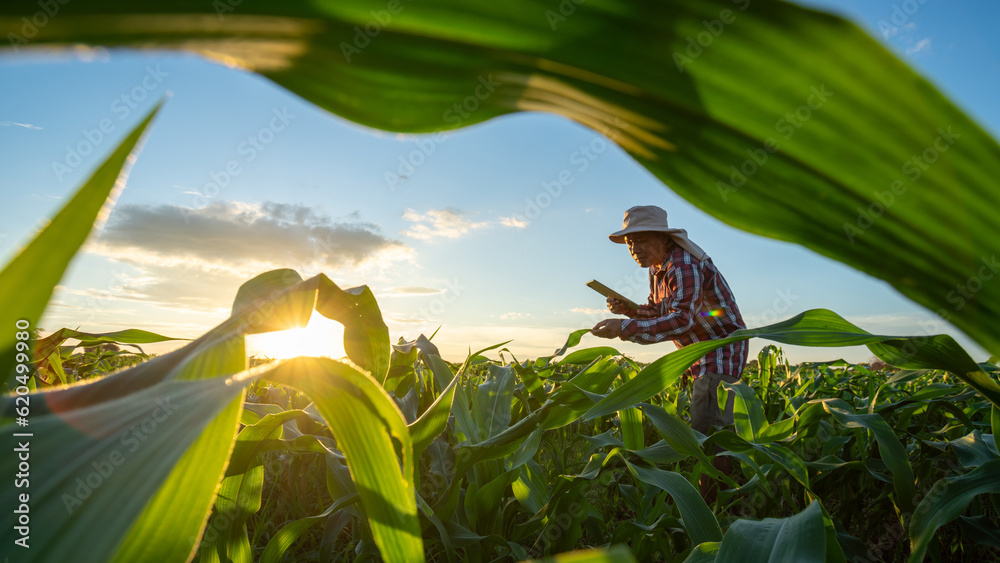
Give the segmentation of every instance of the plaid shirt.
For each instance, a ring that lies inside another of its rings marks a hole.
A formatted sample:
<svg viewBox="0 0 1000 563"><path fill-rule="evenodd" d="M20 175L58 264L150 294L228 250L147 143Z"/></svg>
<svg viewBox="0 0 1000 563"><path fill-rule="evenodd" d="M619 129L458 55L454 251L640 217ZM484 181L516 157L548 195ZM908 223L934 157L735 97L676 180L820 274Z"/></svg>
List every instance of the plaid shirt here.
<svg viewBox="0 0 1000 563"><path fill-rule="evenodd" d="M661 267L650 266L649 277L651 292L647 304L627 314L631 318L623 321L621 339L643 344L649 344L673 339L679 347L702 341L726 337L738 329L746 328L729 285L709 257L700 261L679 245L673 244L668 250ZM748 358L749 343L745 340L721 347L695 362L684 374L684 385L689 377L697 377L706 373L719 373L740 377Z"/></svg>

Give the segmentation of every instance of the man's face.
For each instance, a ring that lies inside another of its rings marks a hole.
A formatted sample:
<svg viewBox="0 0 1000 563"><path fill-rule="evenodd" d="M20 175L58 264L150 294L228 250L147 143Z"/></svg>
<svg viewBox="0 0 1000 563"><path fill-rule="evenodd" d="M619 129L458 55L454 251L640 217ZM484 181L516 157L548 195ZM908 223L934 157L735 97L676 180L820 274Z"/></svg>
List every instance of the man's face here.
<svg viewBox="0 0 1000 563"><path fill-rule="evenodd" d="M654 265L660 266L667 249L667 243L664 236L660 233L652 232L637 232L625 236L625 241L634 260L642 267L647 268Z"/></svg>

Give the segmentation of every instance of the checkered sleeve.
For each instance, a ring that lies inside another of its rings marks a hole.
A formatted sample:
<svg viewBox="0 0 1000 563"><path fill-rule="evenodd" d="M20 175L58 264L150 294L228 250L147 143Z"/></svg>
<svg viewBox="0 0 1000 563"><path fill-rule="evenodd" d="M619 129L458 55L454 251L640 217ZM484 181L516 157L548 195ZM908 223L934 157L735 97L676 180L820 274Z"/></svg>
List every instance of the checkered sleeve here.
<svg viewBox="0 0 1000 563"><path fill-rule="evenodd" d="M659 315L651 318L632 318L623 321L620 339L628 340L642 344L648 344L674 339L690 330L694 325L698 305L701 300L701 273L697 265L689 254L685 253L684 259L679 261L667 273L667 298L662 301L658 311Z"/></svg>

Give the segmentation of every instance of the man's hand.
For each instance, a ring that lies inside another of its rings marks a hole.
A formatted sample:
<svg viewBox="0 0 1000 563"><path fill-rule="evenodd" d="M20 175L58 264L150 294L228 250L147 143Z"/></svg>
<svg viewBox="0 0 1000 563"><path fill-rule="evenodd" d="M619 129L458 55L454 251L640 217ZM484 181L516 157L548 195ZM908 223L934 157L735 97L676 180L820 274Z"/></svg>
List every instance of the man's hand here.
<svg viewBox="0 0 1000 563"><path fill-rule="evenodd" d="M624 315L630 310L624 301L618 299L613 297L607 297L607 304L610 311L614 314Z"/></svg>
<svg viewBox="0 0 1000 563"><path fill-rule="evenodd" d="M607 319L600 322L591 329L591 333L596 336L604 338L616 338L621 336L623 319Z"/></svg>

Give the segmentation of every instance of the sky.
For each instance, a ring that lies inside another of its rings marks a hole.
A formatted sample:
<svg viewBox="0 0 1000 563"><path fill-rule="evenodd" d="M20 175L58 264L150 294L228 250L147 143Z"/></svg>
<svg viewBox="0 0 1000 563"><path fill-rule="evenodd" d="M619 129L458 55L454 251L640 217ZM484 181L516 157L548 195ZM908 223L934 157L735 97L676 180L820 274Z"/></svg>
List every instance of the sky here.
<svg viewBox="0 0 1000 563"><path fill-rule="evenodd" d="M625 208L652 203L668 210L671 226L685 228L728 279L748 326L764 326L811 308L829 308L874 334L914 335L937 317L881 281L801 247L749 234L728 226L681 199L614 144L592 130L551 114L519 113L439 135L403 135L366 128L315 107L264 78L188 55L100 49L59 55L0 53L0 165L5 204L0 210L0 258L5 264L67 200L159 98L167 98L112 214L72 262L39 324L46 332L66 327L95 332L140 328L179 338L196 338L226 318L239 285L265 270L290 266L306 278L323 272L342 288L368 284L378 300L393 341L439 331L434 339L448 360L461 360L467 352L512 339L508 347L520 359L553 353L571 332L606 318L604 298L583 285L598 278L641 303L648 293L647 276L607 234L619 229ZM838 13L856 22L940 89L996 138L1000 136L1000 39L993 28L1000 19L1000 3L989 0L808 0L800 3ZM783 348L791 362L872 358L867 348ZM639 361L651 361L675 349L670 342L647 346L587 336L580 346L612 345ZM250 338L250 353L286 353L297 338ZM989 354L950 324L947 329L979 362ZM562 173L573 180L556 198L538 197ZM338 326L315 315L312 325L326 339L338 338ZM88 139L95 150L79 156L68 148ZM172 342L145 347L161 354L184 343ZM340 346L296 352L337 355ZM769 343L754 339L751 354Z"/></svg>

